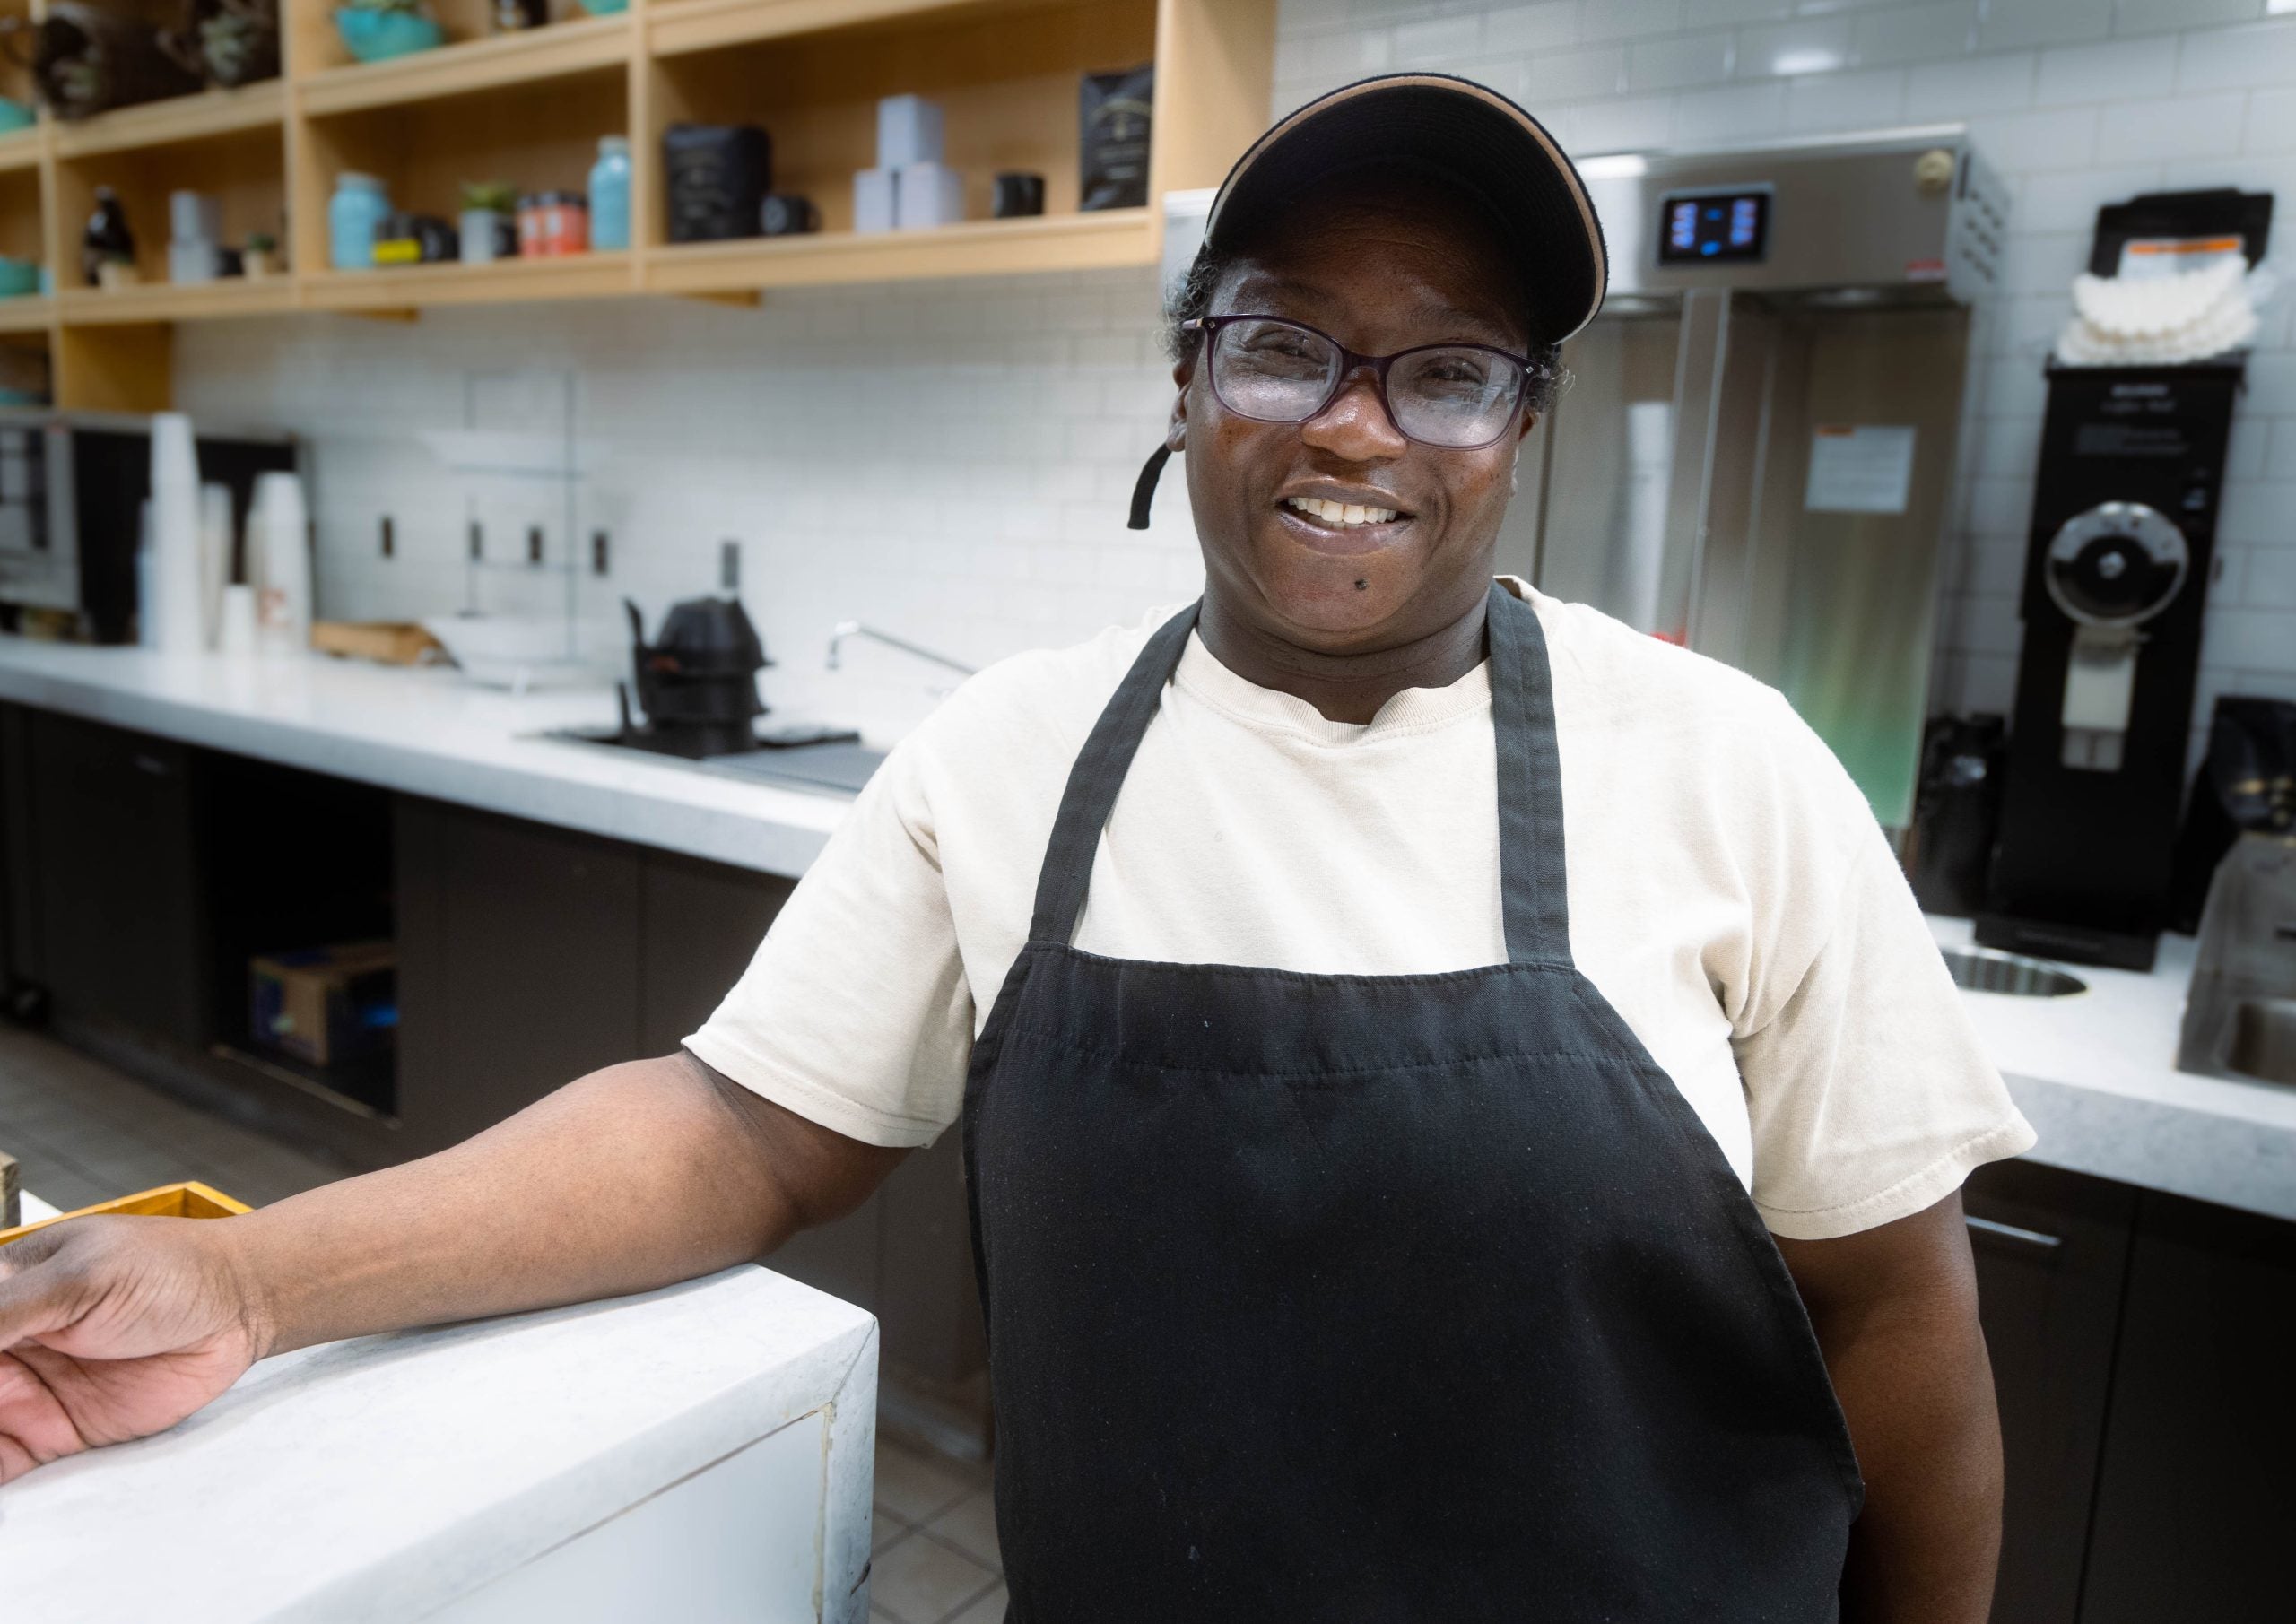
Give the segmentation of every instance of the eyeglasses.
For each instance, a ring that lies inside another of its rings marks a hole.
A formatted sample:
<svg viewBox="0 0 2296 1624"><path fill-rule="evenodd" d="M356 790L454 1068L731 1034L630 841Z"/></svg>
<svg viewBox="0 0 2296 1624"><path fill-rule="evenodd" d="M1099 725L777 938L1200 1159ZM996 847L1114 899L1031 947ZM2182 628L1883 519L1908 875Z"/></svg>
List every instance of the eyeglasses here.
<svg viewBox="0 0 2296 1624"><path fill-rule="evenodd" d="M1190 319L1182 329L1205 334L1213 395L1228 411L1256 421L1306 422L1326 410L1358 368L1369 367L1391 423L1411 440L1442 448L1475 449L1495 443L1509 432L1535 367L1529 359L1495 347L1458 343L1418 346L1384 356L1362 355L1307 325L1265 315L1231 315Z"/></svg>

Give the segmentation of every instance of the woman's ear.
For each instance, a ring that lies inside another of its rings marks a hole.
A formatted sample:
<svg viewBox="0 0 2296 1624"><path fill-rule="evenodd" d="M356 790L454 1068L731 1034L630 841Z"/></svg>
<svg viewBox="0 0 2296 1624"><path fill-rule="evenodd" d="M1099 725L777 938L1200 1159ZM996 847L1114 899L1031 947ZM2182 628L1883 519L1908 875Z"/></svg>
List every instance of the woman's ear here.
<svg viewBox="0 0 2296 1624"><path fill-rule="evenodd" d="M1192 363L1183 362L1175 368L1174 376L1178 389L1168 423L1165 442L1167 448L1174 453L1184 452L1187 406L1187 389L1192 377Z"/></svg>

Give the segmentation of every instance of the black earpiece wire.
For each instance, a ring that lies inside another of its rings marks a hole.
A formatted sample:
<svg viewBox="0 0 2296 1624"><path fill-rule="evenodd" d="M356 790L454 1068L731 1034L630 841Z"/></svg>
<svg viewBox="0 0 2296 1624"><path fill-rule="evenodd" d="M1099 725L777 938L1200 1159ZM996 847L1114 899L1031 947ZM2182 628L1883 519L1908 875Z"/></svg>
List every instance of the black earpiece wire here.
<svg viewBox="0 0 2296 1624"><path fill-rule="evenodd" d="M1173 453L1170 446L1160 446L1145 464L1136 482L1131 503L1127 528L1137 531L1149 528L1151 505L1162 472Z"/></svg>

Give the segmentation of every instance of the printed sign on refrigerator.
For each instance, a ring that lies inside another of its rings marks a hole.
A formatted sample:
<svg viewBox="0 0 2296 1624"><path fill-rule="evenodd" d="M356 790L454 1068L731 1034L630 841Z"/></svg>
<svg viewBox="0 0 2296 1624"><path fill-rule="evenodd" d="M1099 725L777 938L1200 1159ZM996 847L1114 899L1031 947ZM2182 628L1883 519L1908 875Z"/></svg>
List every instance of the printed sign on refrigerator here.
<svg viewBox="0 0 2296 1624"><path fill-rule="evenodd" d="M1899 515L1908 509L1917 430L1910 425L1826 424L1814 429L1804 503L1809 511Z"/></svg>

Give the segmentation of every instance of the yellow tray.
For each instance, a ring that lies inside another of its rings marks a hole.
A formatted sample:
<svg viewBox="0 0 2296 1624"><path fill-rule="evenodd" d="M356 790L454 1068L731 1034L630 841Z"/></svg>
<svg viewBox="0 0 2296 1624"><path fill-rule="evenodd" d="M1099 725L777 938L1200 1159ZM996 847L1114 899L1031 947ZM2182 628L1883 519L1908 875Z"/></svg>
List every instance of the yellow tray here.
<svg viewBox="0 0 2296 1624"><path fill-rule="evenodd" d="M0 1230L0 1245L6 1244L47 1225L84 1216L108 1214L167 1216L190 1218L222 1218L249 1211L245 1204L200 1182L183 1182L160 1186L32 1223Z"/></svg>

